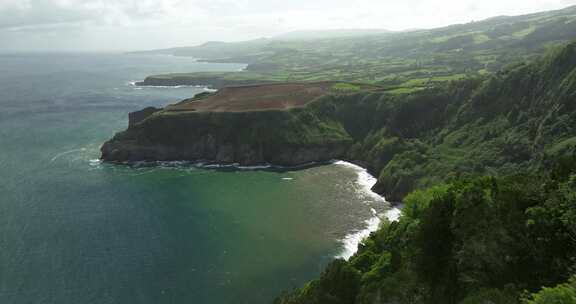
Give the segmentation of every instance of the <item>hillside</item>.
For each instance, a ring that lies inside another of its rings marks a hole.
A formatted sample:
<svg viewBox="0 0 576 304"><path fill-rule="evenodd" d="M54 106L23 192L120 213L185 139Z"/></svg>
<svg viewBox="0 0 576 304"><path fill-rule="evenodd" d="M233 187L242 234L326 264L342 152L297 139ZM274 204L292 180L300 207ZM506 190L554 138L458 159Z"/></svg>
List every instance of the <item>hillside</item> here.
<svg viewBox="0 0 576 304"><path fill-rule="evenodd" d="M380 174L378 190L393 191L398 188L405 204L399 222L386 223L361 246L357 254L348 261L338 260L329 265L319 279L277 299L278 304L344 303L576 303L576 290L573 279L576 253L576 88L576 42L555 50L533 63L513 67L483 81L459 82L436 92L424 92L410 96L390 123L379 131L372 131L358 146L361 155L373 155L372 165L387 157ZM422 189L404 195L413 188Z"/></svg>
<svg viewBox="0 0 576 304"><path fill-rule="evenodd" d="M323 100L322 97L334 94L345 96L371 87L344 83L321 83L290 83L227 88L213 94L202 93L191 99L160 109L149 108L130 114L129 128L125 131L117 134L102 146L102 159L109 161L134 161L181 160L226 163L238 163L244 165L256 165L268 163L285 166L297 166L317 162L327 161L344 155L352 140L339 122L332 119L325 119L307 110Z"/></svg>
<svg viewBox="0 0 576 304"><path fill-rule="evenodd" d="M374 175L379 177L374 190L385 195L389 200L398 201L412 189L429 186L456 175L470 175L508 173L527 168L538 169L548 157L563 154L574 143L576 132L572 123L576 119L573 105L575 77L574 48L573 44L550 51L548 55L531 63L512 66L492 76L471 78L408 93L388 91L382 88L340 84L341 90L335 89L315 97L315 102L308 104L301 100L305 106L281 111L265 111L256 108L240 113L221 111L168 111L183 105L169 106L120 133L103 148L103 158L109 160L161 160L176 159L238 162L242 164L267 163L282 165L300 165L304 162L323 161L333 158L345 159L364 165ZM340 142L340 148L320 157L315 150L325 142ZM258 90L275 86L257 86L241 89L253 96L259 95ZM281 146L292 152L284 155L281 161L272 156ZM297 96L287 91L284 96L274 96L278 102ZM308 156L290 159L289 154L295 151ZM153 152L161 146L167 149L158 155ZM199 150L192 153L190 146L200 144ZM135 145L147 152L134 153ZM180 130L177 135L164 136L173 133L170 129ZM240 132L239 136L232 136L233 130ZM196 132L194 136L181 131ZM267 103L264 97L259 104ZM204 137L211 133L210 140Z"/></svg>
<svg viewBox="0 0 576 304"><path fill-rule="evenodd" d="M185 100L174 105L167 106L164 111L173 112L179 111L214 112L242 112L259 111L282 110L288 110L296 108L302 108L319 97L337 89L343 85L345 89L347 85L329 82L321 83L284 83L235 87L226 87L212 94L205 94L189 100ZM347 86L360 90L360 86L356 87L351 84Z"/></svg>
<svg viewBox="0 0 576 304"><path fill-rule="evenodd" d="M298 107L263 109L252 108L248 111L177 111L148 109L132 114L129 129L119 133L102 147L102 159L107 161L162 160L210 161L251 165L266 163L291 166L333 159L345 159L365 166L378 180L373 189L391 201L403 201L405 205L400 221L386 224L370 237L350 261L335 260L318 279L276 300L281 304L324 303L519 303L524 291L537 292L543 286L558 286L524 298L525 303L554 303L545 299L560 297L573 304L573 281L567 282L574 273L576 250L576 186L576 124L576 42L551 49L540 58L511 65L492 75L470 77L417 90L391 91L386 87L336 83L309 102L302 99ZM251 97L275 85L244 87ZM190 105L215 96L203 95L182 103ZM288 90L282 92L276 103L290 95ZM324 82L310 86L323 87Z"/></svg>
<svg viewBox="0 0 576 304"><path fill-rule="evenodd" d="M155 75L147 78L141 85L209 85L217 87L268 82L303 81L346 81L372 83L395 89L422 89L434 84L497 71L507 64L522 61L541 54L554 45L576 38L576 6L561 10L513 17L503 16L481 21L435 29L404 32L379 32L329 38L307 39L285 39L281 37L233 43L211 42L195 47L188 47L156 51L160 53L194 57L202 60L214 62L239 62L248 64L246 71L227 73L202 73Z"/></svg>

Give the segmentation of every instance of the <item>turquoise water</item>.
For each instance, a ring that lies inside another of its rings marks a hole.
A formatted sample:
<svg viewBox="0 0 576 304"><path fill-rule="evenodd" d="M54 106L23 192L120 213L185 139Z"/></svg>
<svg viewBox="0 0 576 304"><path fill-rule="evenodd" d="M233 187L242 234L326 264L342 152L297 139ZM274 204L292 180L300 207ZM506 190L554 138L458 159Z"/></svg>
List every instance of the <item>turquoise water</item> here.
<svg viewBox="0 0 576 304"><path fill-rule="evenodd" d="M350 167L333 165L315 167L297 171L204 169L188 165L126 166L103 164L97 161L100 144L127 125L127 113L148 106L161 106L203 91L199 88L136 88L128 83L143 79L146 75L167 72L238 70L242 65L196 63L187 58L109 54L0 54L0 303L155 303L268 303L281 291L290 289L317 275L325 264L343 251L343 239L349 234L366 227L365 221L388 207L378 199L367 194L357 182L358 171Z"/></svg>

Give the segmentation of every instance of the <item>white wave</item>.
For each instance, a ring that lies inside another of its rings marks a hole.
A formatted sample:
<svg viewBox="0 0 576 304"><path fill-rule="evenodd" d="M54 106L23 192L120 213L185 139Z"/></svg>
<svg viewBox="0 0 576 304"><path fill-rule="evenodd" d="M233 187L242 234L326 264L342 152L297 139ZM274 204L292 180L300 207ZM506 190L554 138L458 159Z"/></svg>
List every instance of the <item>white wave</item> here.
<svg viewBox="0 0 576 304"><path fill-rule="evenodd" d="M206 164L201 162L196 162L198 163L193 163L193 166L203 168L232 168L240 170L245 170L249 171L252 170L261 170L265 169L276 168L276 167L269 164L255 165L249 166L241 165L238 163L224 164L214 163L210 163Z"/></svg>
<svg viewBox="0 0 576 304"><path fill-rule="evenodd" d="M289 177L284 177L280 179L285 180L289 181L287 180L293 180L293 178Z"/></svg>
<svg viewBox="0 0 576 304"><path fill-rule="evenodd" d="M334 164L352 168L356 171L358 176L356 182L360 187L359 191L361 195L366 195L373 199L379 201L386 202L385 198L377 193L373 192L371 189L378 180L370 174L366 169L359 166L355 164L344 161L335 161Z"/></svg>
<svg viewBox="0 0 576 304"><path fill-rule="evenodd" d="M384 216L390 221L398 221L401 215L401 208L399 207L396 207L392 208L386 212L385 212Z"/></svg>
<svg viewBox="0 0 576 304"><path fill-rule="evenodd" d="M365 221L366 228L347 235L341 240L343 247L342 252L335 257L340 258L347 260L355 254L358 249L358 245L372 233L372 232L377 230L381 222L381 218L377 215Z"/></svg>
<svg viewBox="0 0 576 304"><path fill-rule="evenodd" d="M205 89L208 88L204 86L192 85L182 85L168 86L164 86L146 85L140 85L137 87L142 88L151 88L170 89L189 88L196 88L201 89Z"/></svg>
<svg viewBox="0 0 576 304"><path fill-rule="evenodd" d="M54 156L50 161L51 162L53 162L59 158L65 155L77 152L85 151L87 149L85 148L78 148L80 149L75 149L63 152L60 153Z"/></svg>
<svg viewBox="0 0 576 304"><path fill-rule="evenodd" d="M249 166L235 166L235 168L242 170L259 170L272 168L272 166L267 164L263 165L259 165Z"/></svg>
<svg viewBox="0 0 576 304"><path fill-rule="evenodd" d="M88 162L88 164L90 168L88 170L92 171L93 170L97 170L102 168L103 166L102 167L103 162L99 159L90 159Z"/></svg>
<svg viewBox="0 0 576 304"><path fill-rule="evenodd" d="M155 162L152 162L152 164L157 164L163 166L175 167L182 166L187 166L191 163L188 161L159 161ZM143 162L144 164L149 165L150 165L150 162Z"/></svg>
<svg viewBox="0 0 576 304"><path fill-rule="evenodd" d="M322 163L312 162L295 166L284 166L274 165L267 163L256 165L247 166L245 165L241 165L238 163L218 163L211 161L123 161L122 164L130 165L135 167L144 166L153 166L155 165L168 167L191 166L199 168L213 169L220 168L234 168L240 170L255 170L272 169L291 170L295 170L310 167Z"/></svg>
<svg viewBox="0 0 576 304"><path fill-rule="evenodd" d="M208 168L229 168L238 167L238 165L236 164L208 164L204 165L196 165L197 167Z"/></svg>
<svg viewBox="0 0 576 304"><path fill-rule="evenodd" d="M334 164L353 168L357 173L357 178L356 182L359 186L359 194L369 196L370 198L383 203L389 204L391 208L382 214L380 214L373 208L370 209L373 216L365 221L365 228L360 230L355 231L345 236L341 241L343 248L341 252L335 257L347 260L357 252L359 244L365 239L374 231L378 230L383 217L390 221L395 221L399 218L401 211L400 207L391 206L383 197L371 190L372 186L377 182L376 178L369 174L367 170L357 165L344 161L335 161Z"/></svg>
<svg viewBox="0 0 576 304"><path fill-rule="evenodd" d="M142 82L140 81L130 81L126 83L129 86L134 87L134 89L152 88L169 89L190 88L194 88L201 89L207 92L215 92L218 90L209 87L205 85L183 85L167 86L145 85L138 85L137 83Z"/></svg>
<svg viewBox="0 0 576 304"><path fill-rule="evenodd" d="M273 168L278 168L269 164L256 165L252 166L243 166L238 163L218 163L202 161L128 161L122 163L136 167L162 166L165 167L192 167L208 169L231 168L242 170L259 170Z"/></svg>

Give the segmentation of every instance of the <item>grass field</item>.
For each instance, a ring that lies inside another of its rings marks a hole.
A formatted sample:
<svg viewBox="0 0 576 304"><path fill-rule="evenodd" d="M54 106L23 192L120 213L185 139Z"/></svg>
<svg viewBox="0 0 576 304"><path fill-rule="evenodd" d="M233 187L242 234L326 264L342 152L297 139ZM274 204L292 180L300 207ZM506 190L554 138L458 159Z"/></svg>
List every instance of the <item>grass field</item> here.
<svg viewBox="0 0 576 304"><path fill-rule="evenodd" d="M322 96L328 94L346 94L376 88L370 86L347 83L321 82L316 82L312 83L287 83L256 85L233 87L227 87L220 90L213 94L206 94L200 98L192 98L173 105L168 106L164 109L168 112L241 112L256 111L279 110L287 110L304 106Z"/></svg>

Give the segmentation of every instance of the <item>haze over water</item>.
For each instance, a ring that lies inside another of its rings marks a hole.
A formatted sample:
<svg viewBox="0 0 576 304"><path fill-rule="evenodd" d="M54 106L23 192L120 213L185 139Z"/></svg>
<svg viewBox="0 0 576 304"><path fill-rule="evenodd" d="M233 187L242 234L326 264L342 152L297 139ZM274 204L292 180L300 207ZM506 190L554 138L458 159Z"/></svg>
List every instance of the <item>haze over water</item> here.
<svg viewBox="0 0 576 304"><path fill-rule="evenodd" d="M102 164L97 161L100 144L127 126L127 113L148 106L162 106L201 92L200 88L139 88L129 85L129 81L140 80L150 74L174 72L238 70L244 65L196 63L187 58L160 56L132 56L112 54L3 54L0 60L0 303L99 303L196 303L268 303L283 290L288 290L316 276L327 262L343 251L342 239L353 231L365 228L365 221L373 216L372 209L381 214L388 207L375 197L366 194L357 182L357 171L350 167L333 165L316 167L298 171L251 171L202 169L191 166L126 166Z"/></svg>

